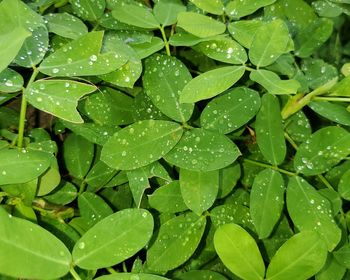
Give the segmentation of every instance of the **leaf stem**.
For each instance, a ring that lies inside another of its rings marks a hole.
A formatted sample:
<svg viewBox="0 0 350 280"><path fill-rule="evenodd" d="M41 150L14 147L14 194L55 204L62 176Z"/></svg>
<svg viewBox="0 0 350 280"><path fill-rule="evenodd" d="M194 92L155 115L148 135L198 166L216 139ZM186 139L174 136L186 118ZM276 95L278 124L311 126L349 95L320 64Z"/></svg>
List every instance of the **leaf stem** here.
<svg viewBox="0 0 350 280"><path fill-rule="evenodd" d="M342 97L331 97L321 96L319 97L314 97L314 100L326 101L341 102L350 102L350 98Z"/></svg>
<svg viewBox="0 0 350 280"><path fill-rule="evenodd" d="M39 72L39 71L34 65L33 68L33 72L27 85L25 89L23 89L22 94L21 107L20 112L20 116L18 129L18 133L17 146L22 149L23 143L24 131L26 119L27 103L26 99L24 95L25 90L29 88L34 81L37 76Z"/></svg>
<svg viewBox="0 0 350 280"><path fill-rule="evenodd" d="M316 176L318 176L318 177L326 187L334 191L334 188L333 187L328 181L322 174L320 174Z"/></svg>
<svg viewBox="0 0 350 280"><path fill-rule="evenodd" d="M162 36L165 46L166 52L168 56L171 56L171 54L168 40L167 39L164 28L163 24L159 29L160 29Z"/></svg>
<svg viewBox="0 0 350 280"><path fill-rule="evenodd" d="M117 274L117 271L111 267L107 267L106 270L111 274Z"/></svg>
<svg viewBox="0 0 350 280"><path fill-rule="evenodd" d="M75 271L73 266L71 266L70 271L71 276L72 275L75 280L82 280L77 272Z"/></svg>
<svg viewBox="0 0 350 280"><path fill-rule="evenodd" d="M249 159L246 158L242 160L246 161L245 162L262 167L267 168L274 169L272 170L278 171L284 174L291 176L296 176L297 174L293 172L283 169L280 168L276 166L264 163Z"/></svg>
<svg viewBox="0 0 350 280"><path fill-rule="evenodd" d="M80 195L84 192L86 184L86 182L87 181L83 180L80 185L79 188L78 195Z"/></svg>

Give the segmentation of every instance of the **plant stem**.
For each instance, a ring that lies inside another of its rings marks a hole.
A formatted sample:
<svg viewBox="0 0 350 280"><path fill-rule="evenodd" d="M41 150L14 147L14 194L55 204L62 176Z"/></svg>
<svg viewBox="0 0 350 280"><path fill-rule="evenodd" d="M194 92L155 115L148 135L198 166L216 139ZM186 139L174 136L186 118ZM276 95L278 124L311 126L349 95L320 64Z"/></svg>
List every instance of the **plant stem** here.
<svg viewBox="0 0 350 280"><path fill-rule="evenodd" d="M286 131L284 134L284 135L287 140L294 149L297 150L298 148L297 144L295 142L289 135Z"/></svg>
<svg viewBox="0 0 350 280"><path fill-rule="evenodd" d="M164 28L163 24L159 29L160 29L162 36L165 46L166 52L168 56L171 56L171 54L168 40L167 39Z"/></svg>
<svg viewBox="0 0 350 280"><path fill-rule="evenodd" d="M320 175L317 175L320 180L321 180L326 187L334 191L334 188L333 187L323 175L319 174Z"/></svg>
<svg viewBox="0 0 350 280"><path fill-rule="evenodd" d="M107 267L106 270L111 274L115 274L118 272L116 270L111 267Z"/></svg>
<svg viewBox="0 0 350 280"><path fill-rule="evenodd" d="M80 185L79 188L78 195L82 194L84 192L86 184L85 180L83 180Z"/></svg>
<svg viewBox="0 0 350 280"><path fill-rule="evenodd" d="M73 277L75 280L82 280L77 272L75 271L73 265L70 269L70 273Z"/></svg>
<svg viewBox="0 0 350 280"><path fill-rule="evenodd" d="M279 167L264 163L253 160L252 160L245 158L244 161L261 167L273 169L273 170L278 171L284 174L291 176L296 176L297 174L293 172L279 168Z"/></svg>
<svg viewBox="0 0 350 280"><path fill-rule="evenodd" d="M29 88L34 81L39 72L39 71L37 68L33 66L33 72L31 77L25 89L23 89L22 94L22 99L21 103L20 116L18 129L18 133L17 146L22 149L23 143L24 131L26 119L27 103L26 99L24 95L25 90Z"/></svg>
<svg viewBox="0 0 350 280"><path fill-rule="evenodd" d="M326 101L341 102L350 102L350 98L342 97L331 97L321 96L319 97L314 97L314 100Z"/></svg>

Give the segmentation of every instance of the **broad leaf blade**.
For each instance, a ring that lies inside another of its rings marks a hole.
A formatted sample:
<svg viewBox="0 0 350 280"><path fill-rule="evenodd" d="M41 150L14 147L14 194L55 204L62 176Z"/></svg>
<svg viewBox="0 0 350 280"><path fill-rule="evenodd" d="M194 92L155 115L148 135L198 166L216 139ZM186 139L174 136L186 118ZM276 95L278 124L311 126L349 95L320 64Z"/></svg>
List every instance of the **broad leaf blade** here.
<svg viewBox="0 0 350 280"><path fill-rule="evenodd" d="M221 93L229 88L237 82L243 75L245 71L245 68L241 66L227 66L212 70L211 70L199 75L188 83L184 88L180 95L180 102L185 103L193 103L202 100L206 99L211 98Z"/></svg>
<svg viewBox="0 0 350 280"><path fill-rule="evenodd" d="M323 241L316 232L310 231L305 231L295 235L283 244L272 259L267 270L267 280L303 280L308 279L317 273L324 265L327 257L327 249Z"/></svg>
<svg viewBox="0 0 350 280"><path fill-rule="evenodd" d="M173 122L156 120L147 120L143 121L140 121L119 131L107 141L102 150L101 158L106 164L115 169L128 170L135 169L141 167L158 160L171 150L181 138L183 130L181 126Z"/></svg>
<svg viewBox="0 0 350 280"><path fill-rule="evenodd" d="M259 280L263 279L265 272L265 266L257 245L254 239L243 228L236 224L227 224L218 228L215 233L214 242L215 250L226 267L236 275L244 279L255 280Z"/></svg>
<svg viewBox="0 0 350 280"><path fill-rule="evenodd" d="M147 244L153 233L153 220L152 216L148 211L141 209L125 209L111 215L102 220L85 233L78 241L73 249L73 259L75 264L84 269L97 269L112 266L121 262L135 254Z"/></svg>

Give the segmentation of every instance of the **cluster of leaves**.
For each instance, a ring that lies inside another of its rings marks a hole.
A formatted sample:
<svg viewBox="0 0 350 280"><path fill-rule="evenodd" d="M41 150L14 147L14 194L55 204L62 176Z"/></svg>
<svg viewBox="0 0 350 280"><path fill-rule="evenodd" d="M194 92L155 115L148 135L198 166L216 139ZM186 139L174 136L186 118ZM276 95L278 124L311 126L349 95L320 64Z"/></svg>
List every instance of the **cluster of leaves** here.
<svg viewBox="0 0 350 280"><path fill-rule="evenodd" d="M350 33L350 0L157 0L1 0L0 8L0 278L134 280L196 279L301 280L312 278L319 280L350 279L350 214L349 210L350 192ZM43 123L44 129L36 120L26 122L27 108Z"/></svg>

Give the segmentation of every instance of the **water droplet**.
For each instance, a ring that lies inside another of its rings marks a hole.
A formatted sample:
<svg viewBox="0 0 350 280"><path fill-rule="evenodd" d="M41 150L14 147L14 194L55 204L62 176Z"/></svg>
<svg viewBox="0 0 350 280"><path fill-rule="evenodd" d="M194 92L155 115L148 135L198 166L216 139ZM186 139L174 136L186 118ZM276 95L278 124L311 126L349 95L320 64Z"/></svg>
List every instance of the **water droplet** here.
<svg viewBox="0 0 350 280"><path fill-rule="evenodd" d="M85 247L85 243L84 242L80 242L78 245L79 250L80 249L84 249Z"/></svg>

